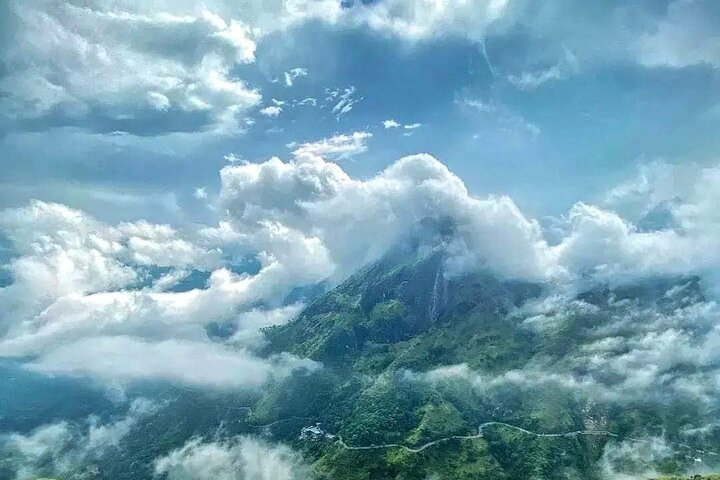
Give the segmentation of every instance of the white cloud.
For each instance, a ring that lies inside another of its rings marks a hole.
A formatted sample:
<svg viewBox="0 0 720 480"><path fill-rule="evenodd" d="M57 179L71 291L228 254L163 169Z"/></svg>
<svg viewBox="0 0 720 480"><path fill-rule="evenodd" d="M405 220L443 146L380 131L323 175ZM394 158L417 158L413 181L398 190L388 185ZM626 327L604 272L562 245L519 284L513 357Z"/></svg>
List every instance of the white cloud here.
<svg viewBox="0 0 720 480"><path fill-rule="evenodd" d="M215 266L219 265L220 252L216 249L204 249L181 237L180 233L167 225L150 224L146 220L133 223L122 223L118 225L117 230L128 249L129 260L144 265L150 265L174 267L194 267L204 269L210 269Z"/></svg>
<svg viewBox="0 0 720 480"><path fill-rule="evenodd" d="M226 155L224 155L223 159L228 162L232 164L245 161L244 160L241 156L240 156L234 153L230 153Z"/></svg>
<svg viewBox="0 0 720 480"><path fill-rule="evenodd" d="M9 2L5 22L13 25L14 37L3 46L2 68L7 73L0 78L0 104L6 118L17 123L44 121L47 126L79 126L107 133L115 131L148 134L207 131L229 133L243 131L245 113L260 104L260 93L232 74L235 64L254 62L256 44L269 34L309 21L321 21L337 28L367 28L411 41L458 37L487 46L486 39L514 33L519 25L531 40L525 61L499 59L490 69L522 89L532 89L602 63L636 62L647 67L679 68L700 65L716 68L720 63L719 39L714 0L675 0L665 9L654 9L639 5L605 5L587 9L559 1L489 0L464 1L392 0L344 6L336 0L269 2L250 1L239 4L217 0L204 8L192 2L144 2L125 0L118 2L67 0L50 9L48 3ZM357 101L351 87L341 95L339 91L331 108L338 119L350 112ZM282 74L286 87L307 74L307 70L298 66Z"/></svg>
<svg viewBox="0 0 720 480"><path fill-rule="evenodd" d="M566 372L545 370L541 368L534 368L530 367L523 369L510 370L499 375L489 375L474 371L465 364L455 364L441 367L424 372L405 371L405 377L411 380L433 383L440 383L448 381L461 381L466 382L475 389L488 393L499 387L512 386L519 388L558 388L591 393L599 398L617 398L610 389L604 387L590 377L586 378L578 377Z"/></svg>
<svg viewBox="0 0 720 480"><path fill-rule="evenodd" d="M26 434L14 433L7 433L0 435L0 452L7 454L9 459L6 464L14 471L16 480L38 477L48 473L68 475L81 469L87 469L97 458L118 446L136 424L157 410L160 406L140 397L131 403L125 416L107 424L101 424L97 417L90 416L84 424L75 425L65 421L41 426Z"/></svg>
<svg viewBox="0 0 720 480"><path fill-rule="evenodd" d="M194 190L193 195L194 197L199 200L203 200L207 199L207 192L205 187L198 187Z"/></svg>
<svg viewBox="0 0 720 480"><path fill-rule="evenodd" d="M297 101L297 105L302 106L317 106L317 99L313 97L307 97L302 100L298 102Z"/></svg>
<svg viewBox="0 0 720 480"><path fill-rule="evenodd" d="M189 13L170 10L147 12L139 5L127 2L121 7L98 2L80 7L66 1L51 9L42 3L11 2L10 6L18 37L8 47L2 61L9 74L0 80L3 110L11 117L18 119L48 119L49 124L78 125L102 131L119 130L138 132L150 119L157 133L210 129L231 133L239 130L238 117L259 102L260 94L240 80L230 76L233 64L254 62L255 40L245 23L205 10Z"/></svg>
<svg viewBox="0 0 720 480"><path fill-rule="evenodd" d="M498 123L504 130L516 132L529 137L535 140L541 133L540 128L534 123L528 120L521 115L515 112L506 106L495 102L487 102L477 99L464 99L458 103L462 106L477 111Z"/></svg>
<svg viewBox="0 0 720 480"><path fill-rule="evenodd" d="M29 368L43 373L85 376L115 382L130 382L140 380L162 380L209 387L259 387L272 378L285 376L298 369L317 369L317 364L308 360L302 360L287 354L267 359L261 359L242 349L234 349L210 342L171 340L152 342L124 336L108 337L88 337L73 343L59 346L30 364Z"/></svg>
<svg viewBox="0 0 720 480"><path fill-rule="evenodd" d="M570 76L578 70L578 61L574 54L566 49L564 58L557 63L549 67L542 69L522 72L519 74L511 74L507 76L508 81L520 90L532 90L541 86L547 83L564 80Z"/></svg>
<svg viewBox="0 0 720 480"><path fill-rule="evenodd" d="M404 125L398 122L393 119L389 119L382 122L385 129L402 128L406 130L413 130L421 127L423 125L420 123L404 124Z"/></svg>
<svg viewBox="0 0 720 480"><path fill-rule="evenodd" d="M719 35L716 6L713 0L673 0L666 9L654 9L647 4L605 3L588 9L563 1L507 0L452 0L441 2L429 0L389 0L381 2L358 3L337 13L317 17L339 27L363 27L412 42L425 41L440 38L457 37L486 46L487 39L515 33L519 27L530 40L529 48L517 74L518 62L514 57L507 65L490 65L493 75L502 74L521 89L531 89L549 81L560 80L579 71L579 67L591 67L599 63L636 62L644 66L678 68L695 65L708 65L715 68L720 64Z"/></svg>
<svg viewBox="0 0 720 480"><path fill-rule="evenodd" d="M304 77L308 75L307 69L298 67L299 68L294 68L284 73L284 82L286 87L292 87L296 79L300 77Z"/></svg>
<svg viewBox="0 0 720 480"><path fill-rule="evenodd" d="M585 68L591 68L599 64L633 62L649 67L679 68L696 65L708 65L716 69L720 62L716 8L714 0L674 0L667 8L657 9L642 3L605 3L588 9L563 1L507 0L453 0L442 2L427 0L388 0L383 2L357 3L335 15L319 17L337 27L362 27L412 42L418 42L451 37L462 38L479 44L486 50L486 40L515 34L520 29L529 39L529 48L522 60L515 57L490 65L493 75L501 75L521 89L533 89L547 82L561 80Z"/></svg>
<svg viewBox="0 0 720 480"><path fill-rule="evenodd" d="M269 117L276 117L282 112L282 108L278 106L274 105L272 105L261 109L259 112L263 115Z"/></svg>
<svg viewBox="0 0 720 480"><path fill-rule="evenodd" d="M651 437L640 441L624 441L616 443L611 443L604 448L602 457L599 462L605 477L615 480L633 480L639 478L650 478L662 475L654 468L661 460L669 460L679 453L661 437Z"/></svg>
<svg viewBox="0 0 720 480"><path fill-rule="evenodd" d="M574 299L574 295L541 298L537 304L529 303L513 315L521 320L524 326L540 334L542 342L567 341L567 330L582 321L584 328L573 330L572 346L566 352L550 350L536 356L523 367L495 374L474 371L465 364L443 366L423 373L405 372L411 380L439 383L450 381L461 381L484 393L491 394L499 388L510 386L518 389L551 388L576 392L597 400L625 403L629 402L683 398L709 405L716 403L720 384L718 370L720 338L720 308L716 302L706 301L688 283L670 289L652 302L641 296L619 301L610 297L607 305L593 305Z"/></svg>
<svg viewBox="0 0 720 480"><path fill-rule="evenodd" d="M168 480L203 480L212 478L214 480L303 480L311 477L311 471L298 454L285 445L273 445L252 437L238 437L226 442L204 442L199 439L191 440L182 447L155 461L155 472L159 475L167 475Z"/></svg>
<svg viewBox="0 0 720 480"><path fill-rule="evenodd" d="M284 307L281 301L296 286L343 279L357 268L380 257L425 219L451 223L454 232L441 240L448 253L446 266L449 276L470 269L486 269L504 278L519 278L573 285L596 281L616 283L652 276L714 273L720 265L720 221L713 192L720 191L718 168L698 168L674 189L666 185L654 188L651 175L610 195L617 203L629 196L650 203L678 197L669 210L671 227L644 231L616 212L579 202L563 221L557 241L549 246L538 223L522 213L509 197L477 197L470 194L461 180L430 155L406 156L368 180L351 178L340 166L324 159L320 155L347 155L360 149L369 134L360 132L343 138L298 146L292 161L284 162L276 158L260 163L232 163L221 170L220 224L185 234L169 226L138 222L109 225L62 205L33 202L28 207L0 212L0 229L15 253L7 266L14 282L0 290L0 307L5 313L0 324L0 356L27 357L38 370L126 379L155 378L210 385L255 385L306 364L294 358L257 358L251 351L264 341L256 329L271 323L285 323L300 306ZM631 346L639 356L622 359L627 364L652 364L657 354L642 354L645 344L683 346L685 336L664 330L661 337L636 338ZM211 321L236 325L236 335L223 344L210 341L204 328ZM227 259L249 256L256 257L261 267L256 274L235 274L226 266ZM206 283L182 292L169 289L197 268L210 272ZM247 374L231 378L216 372L222 362L243 367ZM194 369L180 360L191 356L203 359ZM112 359L117 371L104 361L91 361L94 357ZM162 267L162 274L149 273Z"/></svg>
<svg viewBox="0 0 720 480"><path fill-rule="evenodd" d="M711 0L676 0L669 5L665 17L659 20L653 31L642 35L639 42L639 60L641 64L652 67L662 67L681 68L689 66L706 65L716 68L720 68L720 29L718 25L717 7L716 3Z"/></svg>
<svg viewBox="0 0 720 480"><path fill-rule="evenodd" d="M503 275L568 281L573 278L591 278L617 282L645 276L704 273L720 265L718 244L720 220L711 206L714 200L707 192L716 191L720 177L714 169L705 169L693 184L690 195L672 210L679 228L645 232L614 212L583 203L574 206L565 220L565 227L556 245L548 246L536 222L524 216L508 197L477 198L470 195L461 180L429 155L405 157L368 181L353 180L336 165L317 158L327 149L335 148L334 143L325 141L296 148L296 160L287 164L275 159L264 163L225 168L222 173L221 203L230 211L230 223L239 230L277 222L322 246L334 265L329 269L355 267L381 254L387 246L408 232L416 222L425 217L453 219L458 236L448 248L454 255L448 262L454 268L484 265ZM354 207L363 204L362 212Z"/></svg>
<svg viewBox="0 0 720 480"><path fill-rule="evenodd" d="M356 89L353 85L343 89L326 89L326 102L332 105L331 112L336 115L336 119L338 120L349 113L354 107L358 103L363 100L363 97L357 98L355 97Z"/></svg>
<svg viewBox="0 0 720 480"><path fill-rule="evenodd" d="M486 0L437 2L429 0L390 0L354 7L346 14L350 23L365 25L371 29L385 32L414 41L450 35L465 36L473 40L480 41L484 38L488 27L505 16L513 2L509 0Z"/></svg>
<svg viewBox="0 0 720 480"><path fill-rule="evenodd" d="M644 222L654 213L663 213L662 225L651 224L651 230L640 230L633 222L622 217L617 213L581 203L574 206L568 216L569 231L554 251L561 263L575 272L591 273L616 279L624 276L637 277L642 275L695 273L704 274L718 268L720 260L716 247L720 232L720 217L713 206L718 201L716 193L720 187L720 168L691 165L673 166L659 163L642 166L637 179L623 184L608 193L606 203L638 222Z"/></svg>
<svg viewBox="0 0 720 480"><path fill-rule="evenodd" d="M305 238L324 253L328 272L342 276L369 261L376 259L426 217L441 219L448 217L455 221L458 232L456 241L449 247L453 253L452 268L486 265L504 275L520 275L534 278L543 277L549 268L546 244L536 223L524 217L511 200L506 197L480 199L470 196L462 182L442 164L428 155L417 155L403 158L374 177L365 181L351 179L338 165L325 161L314 155L298 155L295 161L286 164L275 158L263 163L227 167L222 170L221 204L229 213L229 225L235 232L263 232L270 225L280 224L300 238ZM294 262L306 263L306 259L296 258Z"/></svg>
<svg viewBox="0 0 720 480"><path fill-rule="evenodd" d="M221 267L219 249L199 246L166 225L153 225L144 221L108 226L80 212L60 205L33 202L30 206L0 213L0 230L13 243L13 251L20 255L9 262L14 283L0 289L0 307L7 313L0 324L0 356L28 357L34 368L45 372L89 375L106 380L130 381L147 377L215 386L255 386L272 376L287 374L297 366L310 366L287 356L268 359L257 358L244 350L210 342L203 325L215 321L228 321L236 314L264 299L270 306L296 285L320 280L328 274L298 267L292 272L282 265L283 255L312 254L291 236L286 237L281 230L270 229L253 239L261 244L258 248L274 248L274 255L262 254L262 270L257 275L237 275ZM213 270L205 287L175 293L162 291L186 275L185 268L207 268ZM143 266L171 268L170 273L158 278L151 288L142 286L148 276ZM244 372L218 376L215 372L223 370L221 362L234 365ZM267 320L283 321L283 314L274 315L268 310ZM196 366L184 365L183 358L201 359ZM246 337L261 342L263 337L246 332ZM287 244L275 242L273 235L280 235Z"/></svg>
<svg viewBox="0 0 720 480"><path fill-rule="evenodd" d="M264 344L264 339L261 329L271 326L280 325L284 325L299 314L305 306L300 302L271 310L263 309L253 309L239 314L235 319L236 330L229 342L234 345L243 346L247 348L253 348Z"/></svg>
<svg viewBox="0 0 720 480"><path fill-rule="evenodd" d="M540 367L581 380L586 390L594 395L616 400L663 399L680 395L697 401L714 402L720 385L717 367L719 359L720 330L717 326L720 318L720 309L716 302L706 300L693 282L688 281L658 293L659 297L648 303L648 295L639 295L635 298L619 300L610 295L606 304L593 305L563 296L544 299L537 304L526 305L520 314L526 326L541 333L544 339L564 335L563 331L574 322L582 321L587 327L573 335L573 348L570 353ZM577 372L583 372L583 377L577 378Z"/></svg>
<svg viewBox="0 0 720 480"><path fill-rule="evenodd" d="M311 157L316 156L331 160L336 160L347 159L367 151L367 146L366 141L373 136L368 132L354 132L351 134L341 134L326 138L316 142L309 142L298 145L292 152L295 157Z"/></svg>

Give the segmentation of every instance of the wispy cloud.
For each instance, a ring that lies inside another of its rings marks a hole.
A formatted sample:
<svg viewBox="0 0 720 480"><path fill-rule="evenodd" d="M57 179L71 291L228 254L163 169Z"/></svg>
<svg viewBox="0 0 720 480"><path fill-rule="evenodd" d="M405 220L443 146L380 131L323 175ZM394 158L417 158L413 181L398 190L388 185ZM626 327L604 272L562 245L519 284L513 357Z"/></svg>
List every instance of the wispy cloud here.
<svg viewBox="0 0 720 480"><path fill-rule="evenodd" d="M422 127L422 123L402 124L393 119L383 120L382 124L385 129L389 129L400 128L407 130L413 130Z"/></svg>
<svg viewBox="0 0 720 480"><path fill-rule="evenodd" d="M340 134L314 142L310 142L292 146L294 156L299 157L317 156L322 158L338 160L347 159L367 151L367 140L371 138L372 134L368 132L354 132L351 134Z"/></svg>
<svg viewBox="0 0 720 480"><path fill-rule="evenodd" d="M284 73L284 83L286 87L292 87L296 79L300 77L305 77L309 74L306 68L297 67L290 70Z"/></svg>
<svg viewBox="0 0 720 480"><path fill-rule="evenodd" d="M541 133L540 127L507 107L494 101L488 102L477 99L466 99L459 102L461 106L468 108L489 116L498 122L504 128L520 132L529 136L534 139L538 137Z"/></svg>
<svg viewBox="0 0 720 480"><path fill-rule="evenodd" d="M356 89L353 85L344 89L326 89L326 100L332 105L331 112L335 115L337 120L348 114L354 107L358 103L363 100L363 96L359 98L355 97Z"/></svg>

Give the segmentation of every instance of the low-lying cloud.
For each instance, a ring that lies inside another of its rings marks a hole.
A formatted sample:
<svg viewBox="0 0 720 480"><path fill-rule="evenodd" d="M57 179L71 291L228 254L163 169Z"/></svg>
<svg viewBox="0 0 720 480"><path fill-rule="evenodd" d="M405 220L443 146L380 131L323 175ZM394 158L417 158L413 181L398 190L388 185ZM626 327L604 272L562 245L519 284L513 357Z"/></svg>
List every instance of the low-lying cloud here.
<svg viewBox="0 0 720 480"><path fill-rule="evenodd" d="M161 475L166 475L169 480L203 480L212 478L214 480L303 480L311 478L311 471L298 454L285 445L274 445L253 437L244 436L222 442L205 442L200 439L192 439L182 447L155 461L155 473Z"/></svg>
<svg viewBox="0 0 720 480"><path fill-rule="evenodd" d="M88 471L95 460L120 447L122 441L136 424L157 411L161 406L141 397L131 403L125 416L112 422L101 423L97 417L91 416L83 423L72 423L64 421L40 426L27 434L13 433L0 434L0 457L5 465L11 468L17 480L24 480L28 478L35 478L45 475L67 475L76 474L80 471Z"/></svg>

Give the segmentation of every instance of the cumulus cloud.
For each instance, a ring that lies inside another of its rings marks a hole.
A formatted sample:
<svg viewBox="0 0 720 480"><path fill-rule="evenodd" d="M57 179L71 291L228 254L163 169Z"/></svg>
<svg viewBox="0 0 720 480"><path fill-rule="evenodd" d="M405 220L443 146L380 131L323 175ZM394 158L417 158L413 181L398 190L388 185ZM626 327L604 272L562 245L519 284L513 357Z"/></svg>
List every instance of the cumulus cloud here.
<svg viewBox="0 0 720 480"><path fill-rule="evenodd" d="M298 156L296 160L285 163L276 158L260 164L249 164L227 167L222 170L221 204L229 212L228 227L236 232L263 231L278 224L317 248L329 262L327 272L345 275L364 263L376 259L424 218L452 218L455 222L458 233L456 241L450 247L456 260L452 268L485 264L504 275L543 276L548 268L547 249L538 225L524 216L508 197L475 198L470 195L460 179L430 155L417 155L403 158L367 181L353 180L337 165L312 155ZM313 264L320 264L320 258L315 254Z"/></svg>
<svg viewBox="0 0 720 480"><path fill-rule="evenodd" d="M695 165L675 166L657 163L641 167L639 177L614 189L607 195L606 205L626 215L635 222L622 217L620 213L581 203L574 206L567 217L569 230L559 246L553 249L560 262L574 271L592 273L612 277L691 273L706 274L718 268L720 257L715 254L720 224L720 219L712 205L717 202L715 193L720 185L720 170L717 166L703 167Z"/></svg>
<svg viewBox="0 0 720 480"><path fill-rule="evenodd" d="M141 5L126 2L122 7L104 2L77 5L73 2L63 2L52 8L46 3L10 2L11 17L17 36L5 50L2 61L8 74L0 79L3 111L22 124L41 120L50 125L76 125L105 132L118 131L145 134L206 130L233 132L240 130L238 119L247 110L259 102L261 94L230 74L233 64L253 62L256 44L253 33L245 23L207 10L192 12L172 10L145 11Z"/></svg>
<svg viewBox="0 0 720 480"><path fill-rule="evenodd" d="M45 372L92 376L106 380L128 381L154 378L214 386L256 386L275 375L284 375L295 369L313 366L289 356L263 360L249 353L247 344L233 347L212 342L205 331L207 323L233 320L233 316L264 301L271 305L287 291L304 281L311 273L298 271L292 276L270 255L263 256L261 270L255 275L233 273L223 267L218 248L199 245L168 226L151 224L142 221L111 226L100 222L79 211L55 204L34 202L27 207L0 213L0 227L17 255L8 264L13 282L0 290L0 306L6 314L0 324L0 355L4 357L26 357L34 369ZM211 270L205 285L181 291L164 291L187 275L186 268ZM272 245L272 230L258 240ZM151 272L159 268L169 269L169 273L158 277ZM182 359L198 358L199 364L187 365ZM286 318L267 311L267 320ZM238 326L238 331L254 328L250 323ZM226 375L217 375L213 372L226 371Z"/></svg>
<svg viewBox="0 0 720 480"><path fill-rule="evenodd" d="M221 173L222 181L221 202L230 213L229 225L256 226L276 222L310 239L326 251L336 265L353 268L377 256L422 218L451 218L458 233L448 249L453 254L448 265L457 269L485 266L503 275L527 278L565 280L584 278L615 282L656 275L701 274L719 266L720 259L717 255L718 221L706 192L716 191L715 185L719 177L714 169L707 169L693 182L687 199L674 208L678 228L645 232L615 212L584 203L573 206L565 220L564 231L556 245L548 245L537 223L524 215L508 197L477 198L469 194L463 183L442 164L428 155L405 157L368 181L351 179L340 167L317 156L334 145L327 141L298 148L295 161L285 163L275 158L264 163L227 167ZM365 207L359 213L354 205L361 202Z"/></svg>
<svg viewBox="0 0 720 480"><path fill-rule="evenodd" d="M715 410L720 389L720 329L718 325L720 310L716 302L706 300L694 280L683 283L675 283L662 289L659 283L650 283L644 294L635 292L631 298L619 299L611 292L591 303L577 299L574 295L544 297L512 314L514 320L536 335L538 352L524 366L493 374L474 370L465 364L444 366L424 372L405 372L406 377L412 380L440 384L447 382L463 382L482 394L491 396L510 387L516 391L546 389L569 393L607 404L636 404L640 402L665 402L681 399ZM683 428L683 435L690 437L700 435L712 428L692 423ZM554 348L559 343L566 344L567 348ZM707 421L714 421L711 413Z"/></svg>
<svg viewBox="0 0 720 480"><path fill-rule="evenodd" d="M697 218L691 220L690 215L705 215L709 221L713 217L707 210L706 200L714 203L715 187L720 177L720 165L703 166L693 163L671 164L657 161L640 165L637 176L613 188L606 194L605 205L635 222L647 224L655 229L674 227L680 228L685 221L694 224L704 223ZM665 220L658 224L657 220ZM714 222L704 222L710 225Z"/></svg>
<svg viewBox="0 0 720 480"><path fill-rule="evenodd" d="M264 344L264 339L261 329L272 326L285 324L297 316L301 311L304 306L301 302L270 310L264 309L253 309L241 313L236 317L234 322L236 328L235 332L230 340L231 344L244 346L247 348L255 348Z"/></svg>
<svg viewBox="0 0 720 480"><path fill-rule="evenodd" d="M202 480L211 478L217 480L303 480L311 477L311 472L300 456L288 447L283 445L273 445L252 437L239 437L226 442L204 442L200 439L191 440L182 447L155 461L155 472L159 475L167 475L168 480Z"/></svg>
<svg viewBox="0 0 720 480"><path fill-rule="evenodd" d="M258 327L287 322L301 306L283 306L282 299L296 287L344 279L358 268L380 257L424 219L452 224L453 233L442 240L447 256L445 267L448 276L483 268L503 278L520 278L576 288L597 282L619 284L652 277L713 274L720 264L719 221L712 192L720 191L718 168L700 168L684 182L679 197L673 189L625 186L610 196L618 202L627 195L645 197L651 190L650 203L677 197L670 210L671 226L658 229L642 229L613 210L583 203L574 206L561 224L562 231L554 245L548 244L537 221L524 215L510 198L502 196L479 197L470 194L462 181L435 158L424 154L404 157L369 179L352 179L340 166L321 157L357 151L370 134L360 133L298 146L290 162L275 158L259 163L237 162L222 168L219 201L221 220L217 225L184 234L168 226L142 222L107 225L79 211L59 205L40 202L0 213L0 228L16 254L7 263L13 282L0 290L0 305L5 313L0 328L0 355L29 358L33 366L40 371L133 379L157 377L175 381L216 385L261 384L265 379L312 366L294 357L258 358L251 351L263 342ZM658 364L658 376L670 366L660 359L673 357L660 351L644 352L647 347L678 346L676 362L714 362L710 353L690 358L698 343L689 341L689 328L674 326L626 340L626 356L605 363L610 366ZM235 325L235 335L223 343L212 342L205 329L211 321ZM258 261L257 273L238 273L231 270L232 259L249 257ZM215 373L221 363L246 366L247 375L234 379ZM204 270L207 280L187 288L177 288L193 270ZM204 362L194 367L169 360L194 355ZM121 366L115 371L105 362L91 362L90 358L104 356ZM125 352L132 352L146 364L121 360ZM716 338L708 333L702 352L710 352ZM708 307L704 318L714 318L714 310Z"/></svg>
<svg viewBox="0 0 720 480"><path fill-rule="evenodd" d="M46 475L69 475L89 470L93 461L119 447L122 441L137 423L156 411L160 406L148 400L140 398L131 403L125 416L109 423L101 423L97 417L91 416L83 423L75 424L64 421L41 426L26 434L14 433L5 433L0 436L0 455L6 457L3 463L10 467L18 480Z"/></svg>
<svg viewBox="0 0 720 480"><path fill-rule="evenodd" d="M260 93L234 74L234 65L253 62L257 44L273 32L311 21L321 21L335 28L365 28L415 42L455 36L481 44L487 53L489 40L515 35L520 29L527 40L526 60L502 57L489 68L521 89L531 89L601 63L636 62L647 67L680 68L699 65L716 68L720 62L718 21L713 0L674 0L665 8L648 8L644 2L629 4L614 2L587 8L560 1L488 0L435 2L428 0L393 0L345 5L335 0L275 2L246 1L243 5L217 0L204 8L190 2L119 2L67 0L59 3L10 1L4 10L3 27L13 32L2 46L0 96L4 120L22 129L61 126L77 126L106 133L120 131L143 135L205 131L228 133L243 131L245 113L261 103ZM332 113L339 119L348 114L358 101L353 88L329 91ZM299 66L283 73L281 81L289 87L308 72Z"/></svg>
<svg viewBox="0 0 720 480"><path fill-rule="evenodd" d="M669 284L663 289L661 284L654 284L655 294L641 293L630 299L617 299L611 292L604 301L591 303L561 296L547 298L536 304L527 305L520 315L527 327L539 333L546 340L560 337L569 329L573 329L573 350L546 362L555 372L563 373L583 382L585 390L596 395L616 400L661 399L678 395L689 397L696 401L715 402L718 389L718 346L720 342L720 331L717 327L720 310L716 301L706 299L696 280ZM583 329L573 328L581 324Z"/></svg>

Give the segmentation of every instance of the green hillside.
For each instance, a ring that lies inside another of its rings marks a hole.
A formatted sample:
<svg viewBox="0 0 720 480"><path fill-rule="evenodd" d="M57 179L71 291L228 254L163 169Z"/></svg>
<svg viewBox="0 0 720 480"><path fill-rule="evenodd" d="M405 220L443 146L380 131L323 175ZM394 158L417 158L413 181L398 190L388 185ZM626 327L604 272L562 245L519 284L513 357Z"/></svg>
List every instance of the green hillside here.
<svg viewBox="0 0 720 480"><path fill-rule="evenodd" d="M417 453L395 447L348 451L333 438L323 437L302 441L297 440L297 427L275 430L271 433L301 449L313 462L320 479L425 479L432 475L451 479L508 478L602 478L599 464L606 444L627 437L661 433L676 435L680 419L701 419L709 413L681 397L662 402L639 399L621 405L580 390L557 385L491 381L511 372L531 369L538 365L562 366L582 343L584 326L606 320L623 297L655 304L677 281L636 286L631 289L594 289L578 297L599 308L592 313L578 313L550 331L528 329L520 305L544 293L540 285L500 280L488 273L452 276L445 273L442 251L418 253L423 249L404 248L395 251L311 303L293 323L268 330L269 352L288 351L323 362L325 368L304 379L291 379L273 386L252 411L254 423L268 423L284 418L303 418L306 425L319 424L323 432L340 435L348 446L395 444L413 448L449 436L471 436L483 422L502 421L537 433L567 432L602 426L620 437L596 436L537 437L503 426L488 428L481 439L449 439ZM464 365L462 372L478 372L488 383L462 375L450 375L427 382L420 373L451 365ZM665 474L681 472L693 462L680 452L652 467ZM639 465L629 464L628 470L642 470Z"/></svg>
<svg viewBox="0 0 720 480"><path fill-rule="evenodd" d="M624 395L622 379L609 374L588 386L577 380L593 365L579 361L598 340L626 335L622 322L628 317L635 323L671 317L680 307L704 301L701 284L694 278L654 279L624 287L592 286L541 317L528 305L547 301L548 285L503 280L489 272L464 273L447 271L443 249L407 243L315 299L291 323L266 330L265 356L287 351L323 363L321 368L280 379L257 391L215 391L176 387L138 387L130 394L150 396L170 405L134 427L119 449L91 458L100 476L92 477L83 464L62 472L49 468L38 473L69 478L138 480L154 478L153 461L195 437L207 439L252 435L283 443L300 452L318 480L342 480L613 479L619 471L627 478L689 478L687 472L718 470L720 463L720 429L713 427L719 414L712 404L675 391L665 396L663 388L634 396ZM690 366L673 364L663 376L676 379L694 372ZM14 478L15 467L11 459L0 460L0 478ZM689 437L683 433L690 427L703 431L702 436ZM649 311L647 318L630 317L637 311Z"/></svg>

